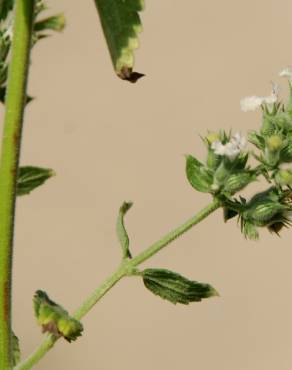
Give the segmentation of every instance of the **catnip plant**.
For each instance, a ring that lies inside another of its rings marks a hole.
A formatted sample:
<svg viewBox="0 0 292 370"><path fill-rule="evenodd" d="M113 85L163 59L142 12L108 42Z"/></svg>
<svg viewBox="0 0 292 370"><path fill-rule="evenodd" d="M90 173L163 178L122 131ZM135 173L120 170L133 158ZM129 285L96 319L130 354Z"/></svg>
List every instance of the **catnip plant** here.
<svg viewBox="0 0 292 370"><path fill-rule="evenodd" d="M192 217L137 255L133 254L125 224L125 216L132 206L131 202L124 202L119 209L116 228L121 248L121 261L115 272L111 275L71 314L42 290L36 290L33 300L33 304L36 321L44 334L43 342L28 358L21 359L19 341L12 328L11 301L14 223L16 197L29 194L55 174L52 169L37 167L33 165L19 166L23 118L26 105L34 103L26 88L32 48L53 31L63 31L65 20L62 14L43 16L47 8L43 0L0 0L0 100L5 106L5 112L0 165L0 370L29 370L42 359L58 340L75 341L83 334L84 330L81 320L110 289L122 278L132 276L143 281L145 287L154 294L174 304L188 304L219 295L216 289L211 285L186 278L178 273L157 267L141 269L140 265L217 210L222 209L225 222L237 216L241 231L245 238L255 240L259 238L259 228L267 228L271 233L278 234L291 224L292 198L292 169L288 167L292 160L292 68L287 68L279 73L288 80L290 95L286 104L279 101L277 85L273 85L271 94L267 96L251 96L241 100L242 111L262 109L262 121L258 130L249 132L247 137L241 133L224 132L208 132L202 140L206 150L205 158L199 160L193 155L186 155L186 176L190 184L197 192L208 193L211 199L209 204ZM134 71L134 51L138 45L138 34L141 30L139 12L143 10L143 0L95 0L96 5L115 72L119 78L134 83L144 75ZM262 189L247 200L240 192L258 179L262 179Z"/></svg>

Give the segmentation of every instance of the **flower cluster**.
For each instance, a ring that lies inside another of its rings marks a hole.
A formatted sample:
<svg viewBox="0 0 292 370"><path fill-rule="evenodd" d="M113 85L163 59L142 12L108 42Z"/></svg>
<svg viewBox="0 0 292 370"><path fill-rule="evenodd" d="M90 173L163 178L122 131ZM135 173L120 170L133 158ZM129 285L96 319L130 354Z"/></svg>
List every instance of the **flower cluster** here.
<svg viewBox="0 0 292 370"><path fill-rule="evenodd" d="M209 193L214 197L220 200L223 208L225 221L238 216L243 234L248 238L255 239L259 238L258 227L266 227L269 231L277 233L285 226L289 226L292 212L292 168L287 167L292 161L292 68L287 68L280 72L280 76L288 79L290 90L290 96L286 105L279 101L278 87L274 84L270 96L252 96L242 99L240 104L243 111L252 111L258 108L262 108L262 124L259 130L249 132L248 141L240 132L233 135L224 132L214 133L209 133L204 139L207 149L207 157L204 164L188 154L186 164L186 175L191 185L198 191ZM261 176L268 182L268 189L256 194L248 201L242 197L236 198L235 194L242 190L252 182L256 180ZM259 162L253 168L248 165L248 160L251 155ZM247 141L253 145L254 149L246 151Z"/></svg>

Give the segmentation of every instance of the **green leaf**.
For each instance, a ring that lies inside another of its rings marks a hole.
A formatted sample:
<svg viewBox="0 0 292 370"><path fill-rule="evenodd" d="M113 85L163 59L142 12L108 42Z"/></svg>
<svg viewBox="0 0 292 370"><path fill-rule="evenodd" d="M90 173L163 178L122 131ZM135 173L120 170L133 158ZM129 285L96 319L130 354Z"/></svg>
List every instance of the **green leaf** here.
<svg viewBox="0 0 292 370"><path fill-rule="evenodd" d="M213 297L218 295L217 291L213 287L208 284L204 284L189 280L177 273L164 269L147 269L142 272L142 275L145 287L153 293L170 302L176 304L176 303L187 304L191 302L198 302L205 298Z"/></svg>
<svg viewBox="0 0 292 370"><path fill-rule="evenodd" d="M134 64L134 51L138 46L138 33L142 31L142 26L139 15L139 12L143 10L144 6L144 0L95 0L96 5L110 54L115 71L120 78L131 82L135 82L144 75L137 72L133 72Z"/></svg>
<svg viewBox="0 0 292 370"><path fill-rule="evenodd" d="M55 175L54 171L51 169L37 167L29 166L19 167L19 171L17 183L17 195L24 195L28 194L33 190L43 184L46 180Z"/></svg>
<svg viewBox="0 0 292 370"><path fill-rule="evenodd" d="M34 26L34 30L35 32L39 32L48 30L52 30L57 32L61 32L64 28L66 23L65 18L63 14L57 14L59 15L52 16L41 20L36 22Z"/></svg>
<svg viewBox="0 0 292 370"><path fill-rule="evenodd" d="M204 192L210 192L212 183L213 183L213 178L209 172L209 170L204 167L197 159L190 155L186 155L186 172L187 178L189 182L197 191Z"/></svg>
<svg viewBox="0 0 292 370"><path fill-rule="evenodd" d="M120 208L116 226L117 234L119 240L122 247L123 254L123 258L131 258L131 254L129 248L129 238L126 230L124 224L124 217L127 212L132 206L133 204L130 202L124 202L122 206Z"/></svg>
<svg viewBox="0 0 292 370"><path fill-rule="evenodd" d="M62 336L69 342L76 340L80 336L82 335L83 327L81 323L77 320L69 315L67 311L63 307L52 301L44 291L38 290L35 294L33 299L35 315L37 319L38 324L42 326L43 332L48 332L56 336Z"/></svg>
<svg viewBox="0 0 292 370"><path fill-rule="evenodd" d="M0 0L0 20L6 19L7 16L10 10L12 10L14 2L14 0Z"/></svg>
<svg viewBox="0 0 292 370"><path fill-rule="evenodd" d="M17 365L20 362L21 356L19 344L19 340L17 336L12 331L12 361L13 367Z"/></svg>

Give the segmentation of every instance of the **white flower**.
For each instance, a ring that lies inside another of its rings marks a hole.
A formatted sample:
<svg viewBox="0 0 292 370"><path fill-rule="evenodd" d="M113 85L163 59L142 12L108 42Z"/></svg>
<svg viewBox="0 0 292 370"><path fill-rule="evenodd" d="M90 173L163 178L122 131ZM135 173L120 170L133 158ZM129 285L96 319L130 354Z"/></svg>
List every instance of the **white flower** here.
<svg viewBox="0 0 292 370"><path fill-rule="evenodd" d="M263 103L263 99L262 97L254 96L244 97L240 102L241 110L245 112L248 111L253 111L259 108Z"/></svg>
<svg viewBox="0 0 292 370"><path fill-rule="evenodd" d="M240 102L240 104L242 111L246 112L247 111L253 111L257 109L262 105L264 104L271 105L277 102L278 98L279 89L277 85L273 83L272 84L272 91L270 95L268 96L263 97L255 96L251 96L243 98Z"/></svg>
<svg viewBox="0 0 292 370"><path fill-rule="evenodd" d="M290 66L282 70L279 74L280 77L284 77L288 78L288 80L292 82L292 67Z"/></svg>
<svg viewBox="0 0 292 370"><path fill-rule="evenodd" d="M231 160L235 159L245 147L247 143L247 142L246 138L239 133L234 134L231 139L228 143L222 145L222 142L218 141L213 142L211 146L212 150L213 149L215 154L222 156L226 156Z"/></svg>

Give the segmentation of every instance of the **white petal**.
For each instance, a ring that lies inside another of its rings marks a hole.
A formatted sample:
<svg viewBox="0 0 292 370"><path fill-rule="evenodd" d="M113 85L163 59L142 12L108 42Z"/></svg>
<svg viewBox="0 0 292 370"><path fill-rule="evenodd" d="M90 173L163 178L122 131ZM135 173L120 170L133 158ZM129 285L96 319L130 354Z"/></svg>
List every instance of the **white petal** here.
<svg viewBox="0 0 292 370"><path fill-rule="evenodd" d="M276 94L272 93L271 95L263 98L263 103L269 104L273 104L277 102L278 98L278 96Z"/></svg>
<svg viewBox="0 0 292 370"><path fill-rule="evenodd" d="M292 67L288 67L284 69L279 73L280 78L281 77L285 77L289 79L290 80L292 80Z"/></svg>
<svg viewBox="0 0 292 370"><path fill-rule="evenodd" d="M220 155L225 155L225 145L223 145L220 141L216 141L212 143L211 147L214 151L215 154Z"/></svg>
<svg viewBox="0 0 292 370"><path fill-rule="evenodd" d="M230 142L225 145L225 154L229 159L233 160L240 152L240 148L236 145L233 144L235 143Z"/></svg>
<svg viewBox="0 0 292 370"><path fill-rule="evenodd" d="M239 148L239 150L241 150L245 148L247 144L247 139L239 132L238 132L234 134L231 140L231 141L233 144L235 146Z"/></svg>
<svg viewBox="0 0 292 370"><path fill-rule="evenodd" d="M256 96L248 96L250 97L243 98L240 102L240 104L242 111L246 112L247 111L253 111L257 109L261 106L264 101L265 98Z"/></svg>

